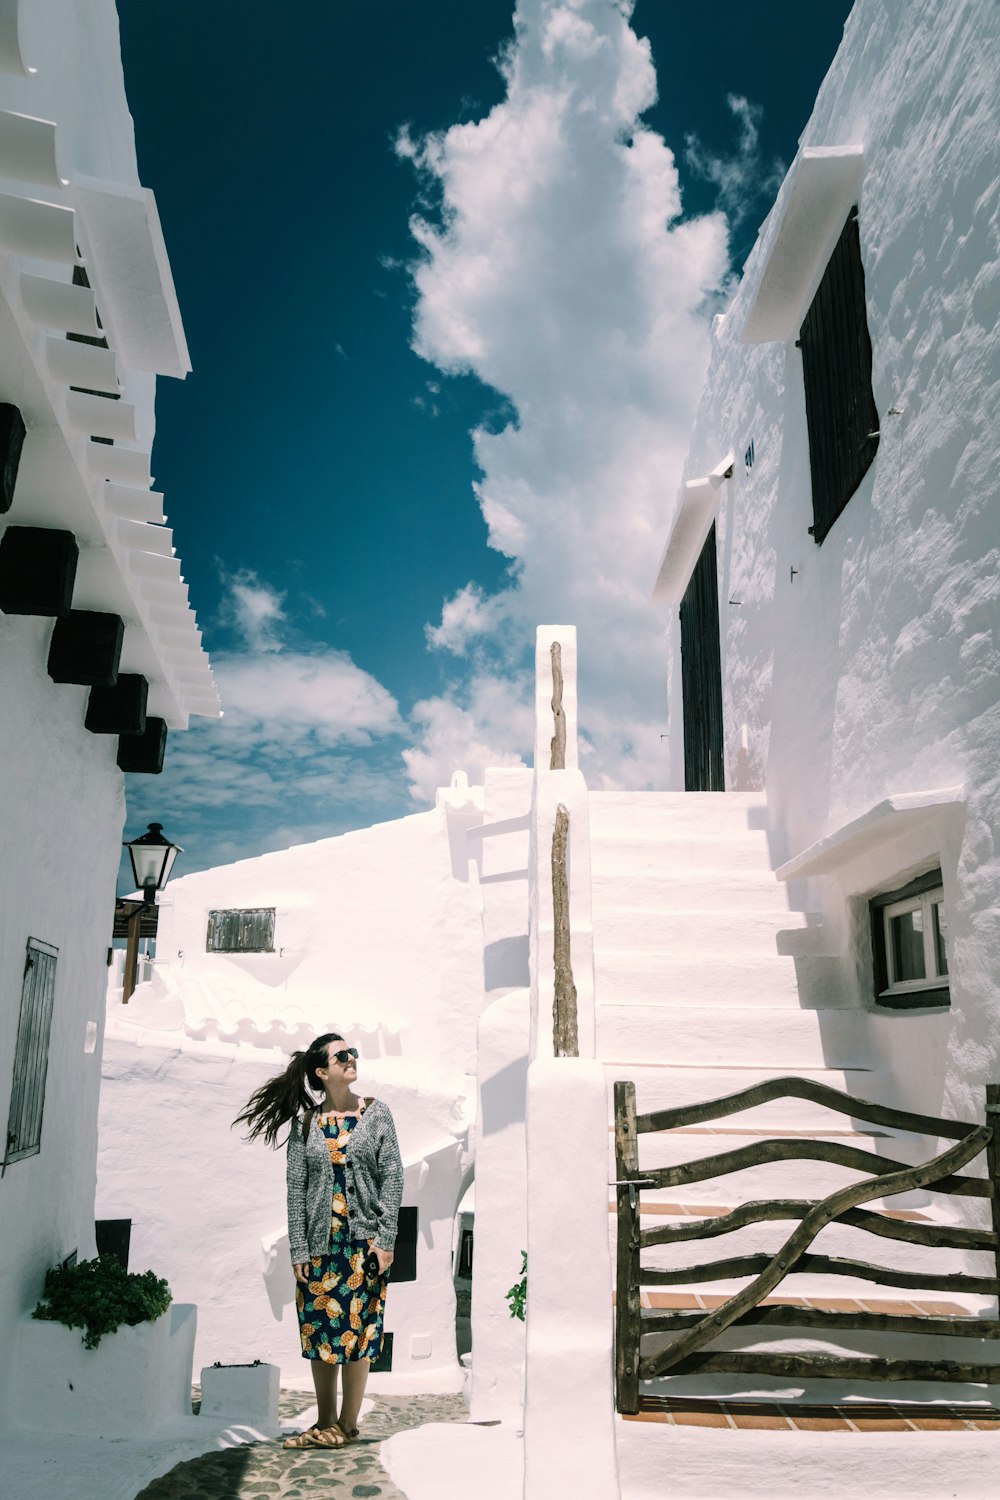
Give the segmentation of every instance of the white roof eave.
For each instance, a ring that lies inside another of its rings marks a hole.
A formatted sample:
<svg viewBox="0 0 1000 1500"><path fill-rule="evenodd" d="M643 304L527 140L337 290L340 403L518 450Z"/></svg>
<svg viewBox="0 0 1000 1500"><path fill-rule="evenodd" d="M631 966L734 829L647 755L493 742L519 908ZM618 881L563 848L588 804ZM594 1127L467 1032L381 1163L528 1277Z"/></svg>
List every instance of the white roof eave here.
<svg viewBox="0 0 1000 1500"><path fill-rule="evenodd" d="M961 806L966 799L963 786L921 792L893 794L803 850L776 870L776 877L780 882L810 876L831 874L947 809Z"/></svg>
<svg viewBox="0 0 1000 1500"><path fill-rule="evenodd" d="M768 224L763 263L748 304L742 334L744 344L794 340L842 227L858 195L864 168L864 149L860 144L829 147L804 147L792 165L776 206L777 214L774 224Z"/></svg>
<svg viewBox="0 0 1000 1500"><path fill-rule="evenodd" d="M146 188L104 181L77 174L71 195L82 226L88 271L110 340L125 367L180 378L190 372L191 364L154 195Z"/></svg>
<svg viewBox="0 0 1000 1500"><path fill-rule="evenodd" d="M679 605L715 518L717 491L732 472L735 460L731 452L707 475L684 483L660 564L652 596L654 602Z"/></svg>

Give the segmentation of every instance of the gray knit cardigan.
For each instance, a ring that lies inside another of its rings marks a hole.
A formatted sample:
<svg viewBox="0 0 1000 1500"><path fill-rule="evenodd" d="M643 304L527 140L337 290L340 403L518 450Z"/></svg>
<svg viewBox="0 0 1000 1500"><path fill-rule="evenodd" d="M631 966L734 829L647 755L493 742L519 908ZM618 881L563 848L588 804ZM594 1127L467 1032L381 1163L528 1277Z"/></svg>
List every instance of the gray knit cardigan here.
<svg viewBox="0 0 1000 1500"><path fill-rule="evenodd" d="M393 1250L403 1186L403 1169L391 1111L381 1100L372 1099L353 1128L345 1152L346 1195L351 1238L368 1239L385 1250ZM314 1118L305 1142L301 1116L291 1121L286 1167L289 1245L293 1265L326 1254L329 1249L333 1187L333 1171L325 1135Z"/></svg>

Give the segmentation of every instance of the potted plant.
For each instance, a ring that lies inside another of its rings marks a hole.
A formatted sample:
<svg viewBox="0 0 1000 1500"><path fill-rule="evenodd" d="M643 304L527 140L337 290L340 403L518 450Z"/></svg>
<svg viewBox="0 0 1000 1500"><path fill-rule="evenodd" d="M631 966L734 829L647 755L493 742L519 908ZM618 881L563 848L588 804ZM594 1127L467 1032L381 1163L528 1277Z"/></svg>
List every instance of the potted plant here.
<svg viewBox="0 0 1000 1500"><path fill-rule="evenodd" d="M173 1300L168 1284L149 1270L143 1273L129 1273L116 1256L109 1254L95 1259L58 1266L46 1272L42 1298L31 1314L33 1319L59 1322L70 1328L84 1328L82 1343L86 1349L97 1349L104 1334L113 1333L123 1324L133 1326L162 1317Z"/></svg>
<svg viewBox="0 0 1000 1500"><path fill-rule="evenodd" d="M51 1427L71 1432L121 1436L152 1432L178 1416L189 1415L196 1307L174 1303L167 1282L150 1271L130 1274L113 1255L57 1267L46 1272L42 1299L18 1331L17 1420L24 1427Z"/></svg>

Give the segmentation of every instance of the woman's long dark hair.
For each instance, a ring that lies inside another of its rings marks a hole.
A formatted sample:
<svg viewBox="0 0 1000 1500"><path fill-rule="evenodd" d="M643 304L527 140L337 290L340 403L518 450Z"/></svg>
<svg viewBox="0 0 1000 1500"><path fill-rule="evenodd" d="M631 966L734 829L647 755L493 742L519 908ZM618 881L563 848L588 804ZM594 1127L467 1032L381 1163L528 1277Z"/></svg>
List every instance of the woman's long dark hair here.
<svg viewBox="0 0 1000 1500"><path fill-rule="evenodd" d="M315 1038L305 1051L294 1051L285 1071L261 1085L252 1095L246 1106L234 1120L233 1125L248 1124L246 1140L251 1141L262 1134L268 1145L276 1148L278 1131L302 1110L314 1108L314 1101L306 1090L306 1080L315 1092L322 1093L323 1086L314 1069L327 1066L327 1047L330 1042L345 1040L340 1034L328 1033Z"/></svg>

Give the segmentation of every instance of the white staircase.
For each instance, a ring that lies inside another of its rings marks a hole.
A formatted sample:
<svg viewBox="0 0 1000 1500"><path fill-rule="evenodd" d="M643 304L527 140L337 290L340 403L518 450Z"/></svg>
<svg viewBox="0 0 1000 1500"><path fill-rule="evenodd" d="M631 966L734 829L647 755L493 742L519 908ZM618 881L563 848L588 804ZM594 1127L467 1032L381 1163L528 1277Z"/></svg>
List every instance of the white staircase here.
<svg viewBox="0 0 1000 1500"><path fill-rule="evenodd" d="M790 908L788 891L773 875L785 852L766 828L766 804L760 794L591 792L590 811L597 1049L608 1079L610 1104L614 1080L635 1082L638 1113L709 1100L787 1073L808 1078L861 1098L886 1098L868 1052L862 1017L849 1009L803 1009L795 958L821 953L825 935L816 917ZM944 1147L935 1141L878 1128L802 1100L782 1099L727 1120L639 1138L639 1167L666 1166L743 1147L771 1135L828 1140L907 1163L926 1160ZM807 1159L758 1165L736 1174L640 1194L643 1229L716 1215L750 1198L818 1198L860 1175L840 1165ZM801 1274L786 1279L773 1300L870 1311L988 1313L992 1305L984 1296L889 1286L831 1275ZM927 1249L834 1223L811 1246L817 1254L883 1263L905 1271L994 1273L991 1254ZM791 1220L751 1225L732 1234L643 1251L643 1265L672 1268L776 1249L795 1227ZM776 1388L773 1378L719 1375L647 1382L646 1393L766 1394ZM642 1292L649 1308L709 1308L746 1284L743 1278ZM931 1200L924 1194L867 1205L903 1217L977 1223L967 1199ZM832 1345L822 1332L772 1346L886 1355L885 1336L848 1334ZM725 1347L762 1347L775 1337L769 1328L725 1334ZM912 1335L908 1357L941 1358L940 1343ZM976 1359L965 1339L955 1339L948 1358ZM609 1182L614 1178L613 1109L609 1109ZM970 1399L965 1387L939 1390L944 1399ZM868 1388L865 1394L884 1399L886 1391Z"/></svg>

